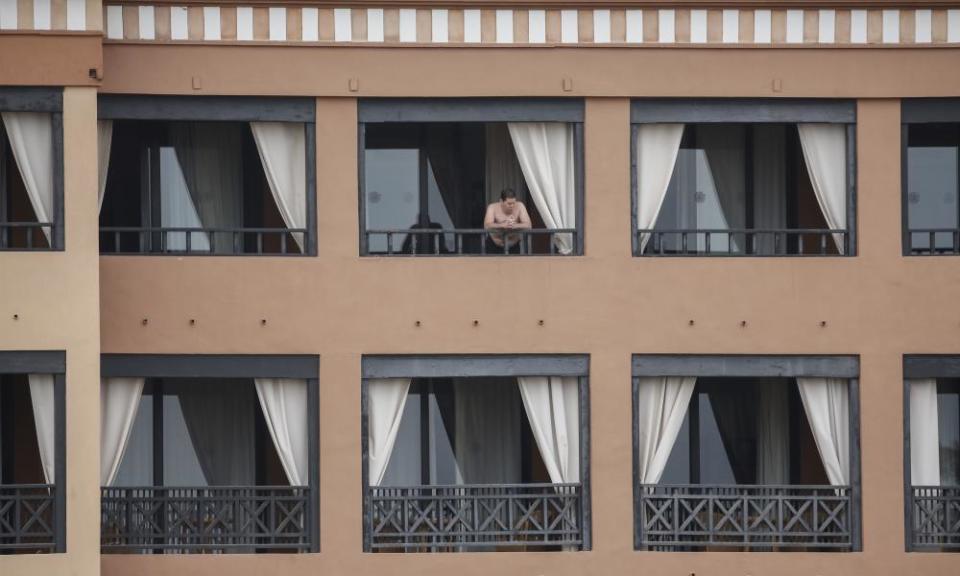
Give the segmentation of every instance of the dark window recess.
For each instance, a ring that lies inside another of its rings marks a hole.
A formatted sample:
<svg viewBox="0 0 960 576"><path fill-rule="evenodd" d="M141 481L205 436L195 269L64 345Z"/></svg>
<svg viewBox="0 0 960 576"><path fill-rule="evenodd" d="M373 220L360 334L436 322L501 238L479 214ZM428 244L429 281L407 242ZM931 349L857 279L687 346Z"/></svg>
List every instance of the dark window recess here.
<svg viewBox="0 0 960 576"><path fill-rule="evenodd" d="M272 193L250 125L246 122L206 122L115 120L104 200L100 215L100 248L102 253L252 254L302 254L309 251L311 232L308 228L291 228L286 225Z"/></svg>
<svg viewBox="0 0 960 576"><path fill-rule="evenodd" d="M960 123L932 123L928 124L909 124L904 126L904 204L906 212L905 254L918 255L960 254L960 162Z"/></svg>
<svg viewBox="0 0 960 576"><path fill-rule="evenodd" d="M850 225L832 230L828 225L814 190L804 156L796 124L744 124L711 123L707 124L687 124L684 128L680 148L667 191L653 229L636 229L635 250L642 255L677 255L718 256L837 255L851 252ZM852 209L849 198L847 202L848 221ZM852 175L847 173L848 189Z"/></svg>
<svg viewBox="0 0 960 576"><path fill-rule="evenodd" d="M369 123L362 125L361 189L363 214L362 251L365 255L471 255L540 254L578 253L580 231L575 228L549 229L530 194L506 122L486 122L432 123ZM505 242L484 229L484 218L488 205L499 202L505 189L512 190L529 215L530 229L510 231ZM580 210L580 189L577 185L576 210ZM578 162L574 171L581 170Z"/></svg>

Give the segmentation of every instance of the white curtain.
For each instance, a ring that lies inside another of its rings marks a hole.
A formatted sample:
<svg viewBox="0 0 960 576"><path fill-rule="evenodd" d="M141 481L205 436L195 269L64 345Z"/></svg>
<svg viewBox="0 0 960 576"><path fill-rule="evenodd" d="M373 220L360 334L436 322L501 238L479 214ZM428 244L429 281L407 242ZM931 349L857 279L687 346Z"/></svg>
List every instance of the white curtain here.
<svg viewBox="0 0 960 576"><path fill-rule="evenodd" d="M51 484L55 482L55 442L56 434L55 411L54 374L29 374L28 379L40 457L46 483Z"/></svg>
<svg viewBox="0 0 960 576"><path fill-rule="evenodd" d="M211 486L248 486L255 484L254 425L255 404L252 393L242 380L226 380L210 381L196 380L177 385L179 401L187 429L206 482Z"/></svg>
<svg viewBox="0 0 960 576"><path fill-rule="evenodd" d="M772 485L789 484L790 477L789 396L789 388L781 382L759 382L758 387L757 437L757 484Z"/></svg>
<svg viewBox="0 0 960 576"><path fill-rule="evenodd" d="M941 484L940 459L939 415L936 379L914 379L908 381L910 393L909 398L910 424L911 484L918 486L937 486Z"/></svg>
<svg viewBox="0 0 960 576"><path fill-rule="evenodd" d="M471 378L454 380L455 454L462 481L466 484L513 484L521 482L521 454L519 441L521 424L521 402L513 382L496 379Z"/></svg>
<svg viewBox="0 0 960 576"><path fill-rule="evenodd" d="M686 415L695 386L696 377L645 377L639 379L637 404L638 446L638 461L640 481L643 484L654 484L658 483L666 467L667 462Z"/></svg>
<svg viewBox="0 0 960 576"><path fill-rule="evenodd" d="M255 385L258 397L268 429L289 482L291 486L306 486L309 480L308 471L309 456L308 441L308 392L306 380L282 378L256 378Z"/></svg>
<svg viewBox="0 0 960 576"><path fill-rule="evenodd" d="M638 127L635 146L636 150L637 190L637 229L653 229L655 225L670 183L676 162L684 129L684 124L643 124ZM644 249L649 239L649 234L644 234L640 241L640 250Z"/></svg>
<svg viewBox="0 0 960 576"><path fill-rule="evenodd" d="M524 190L525 177L518 160L507 124L497 123L487 123L485 127L485 199L488 204L499 201L501 193L504 189L509 188L515 191L519 200L526 201Z"/></svg>
<svg viewBox="0 0 960 576"><path fill-rule="evenodd" d="M832 229L846 229L846 160L846 126L842 124L801 123L797 125L804 157L815 194L828 226ZM842 254L844 250L843 234L835 234L834 238L838 251Z"/></svg>
<svg viewBox="0 0 960 576"><path fill-rule="evenodd" d="M111 486L114 481L125 451L138 410L144 385L144 378L102 378L100 389L100 480L101 486Z"/></svg>
<svg viewBox="0 0 960 576"><path fill-rule="evenodd" d="M279 122L250 122L251 128L272 195L279 211L287 227L293 229L307 227L306 178L306 158L305 127L304 123ZM293 237L302 251L304 247L304 234L294 232Z"/></svg>
<svg viewBox="0 0 960 576"><path fill-rule="evenodd" d="M113 129L113 120L98 120L98 175L99 179L98 198L98 213L102 208L104 197L112 143Z"/></svg>
<svg viewBox="0 0 960 576"><path fill-rule="evenodd" d="M810 424L820 456L831 485L847 485L850 481L850 458L849 435L850 418L849 409L849 387L847 379L833 378L797 378L797 383L807 418Z"/></svg>
<svg viewBox="0 0 960 576"><path fill-rule="evenodd" d="M580 481L579 381L577 377L519 377L518 383L525 410L536 442L552 483L574 483Z"/></svg>
<svg viewBox="0 0 960 576"><path fill-rule="evenodd" d="M766 124L757 124L752 127L754 140L753 155L754 199L754 226L759 229L786 229L786 129L784 125ZM772 254L776 244L772 235L761 235L756 238L757 254ZM785 242L781 241L779 245L780 251L785 251Z"/></svg>
<svg viewBox="0 0 960 576"><path fill-rule="evenodd" d="M241 148L242 124L211 122L206 123L175 122L168 125L170 140L174 148L185 186L194 206L184 206L184 220L162 218L164 226L179 227L195 227L188 214L194 208L202 226L208 228L239 228L242 223L242 157ZM234 253L234 239L232 234L220 232L214 234L214 248L217 253ZM191 250L196 250L200 242L194 242L203 235L193 234ZM161 178L162 195L168 196L167 183ZM167 235L171 239L181 235Z"/></svg>
<svg viewBox="0 0 960 576"><path fill-rule="evenodd" d="M54 185L53 168L54 160L52 118L50 113L22 112L2 112L2 117L16 162L38 222L52 222L54 218ZM43 231L49 244L51 240L51 230L44 226Z"/></svg>
<svg viewBox="0 0 960 576"><path fill-rule="evenodd" d="M371 486L378 486L382 482L399 429L411 382L410 378L388 378L384 379L367 379L368 419L368 477Z"/></svg>
<svg viewBox="0 0 960 576"><path fill-rule="evenodd" d="M576 197L574 127L568 123L539 123L508 123L508 129L531 197L547 229L576 228ZM573 239L570 234L558 234L552 239L559 253L568 254L574 250Z"/></svg>

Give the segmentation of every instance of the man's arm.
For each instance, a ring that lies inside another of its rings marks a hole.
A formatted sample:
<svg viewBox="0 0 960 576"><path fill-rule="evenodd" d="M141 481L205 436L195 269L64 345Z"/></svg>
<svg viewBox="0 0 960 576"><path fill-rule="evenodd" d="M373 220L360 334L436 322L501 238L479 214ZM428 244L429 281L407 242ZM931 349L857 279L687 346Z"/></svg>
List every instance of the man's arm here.
<svg viewBox="0 0 960 576"><path fill-rule="evenodd" d="M532 228L532 224L526 208L524 204L520 203L518 213L518 217L516 222L513 228L528 229Z"/></svg>
<svg viewBox="0 0 960 576"><path fill-rule="evenodd" d="M496 228L500 228L502 226L497 225L495 221L494 214L494 207L492 204L487 207L484 219L484 229Z"/></svg>

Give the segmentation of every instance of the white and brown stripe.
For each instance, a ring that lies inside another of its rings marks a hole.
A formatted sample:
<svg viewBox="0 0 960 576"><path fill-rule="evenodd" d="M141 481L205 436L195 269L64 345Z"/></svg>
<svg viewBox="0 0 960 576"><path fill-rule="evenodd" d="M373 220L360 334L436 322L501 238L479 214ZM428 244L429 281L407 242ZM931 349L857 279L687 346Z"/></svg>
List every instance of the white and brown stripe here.
<svg viewBox="0 0 960 576"><path fill-rule="evenodd" d="M0 34L7 31L53 31L70 32L99 31L103 29L102 18L103 14L100 0L0 0Z"/></svg>

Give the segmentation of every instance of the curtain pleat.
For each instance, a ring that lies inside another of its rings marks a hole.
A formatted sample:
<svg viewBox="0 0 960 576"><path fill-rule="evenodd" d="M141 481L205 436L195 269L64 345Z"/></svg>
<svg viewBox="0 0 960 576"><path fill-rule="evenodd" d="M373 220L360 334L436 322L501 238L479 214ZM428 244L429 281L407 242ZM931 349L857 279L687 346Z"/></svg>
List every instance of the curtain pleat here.
<svg viewBox="0 0 960 576"><path fill-rule="evenodd" d="M911 476L911 484L918 486L937 486L941 484L939 418L937 388L937 380L932 379L913 379L908 381L909 393Z"/></svg>
<svg viewBox="0 0 960 576"><path fill-rule="evenodd" d="M52 485L55 481L56 429L55 414L54 374L29 374L28 379L39 452L46 483Z"/></svg>
<svg viewBox="0 0 960 576"><path fill-rule="evenodd" d="M697 379L693 377L644 377L639 379L637 406L638 448L638 462L640 482L644 484L655 484L659 482L664 471L687 412Z"/></svg>
<svg viewBox="0 0 960 576"><path fill-rule="evenodd" d="M846 147L846 126L841 124L802 123L797 125L804 157L815 194L829 229L846 229L846 164L847 160ZM840 255L844 253L844 239L842 234L833 234Z"/></svg>
<svg viewBox="0 0 960 576"><path fill-rule="evenodd" d="M290 486L306 486L309 480L308 392L306 380L283 378L256 378L254 381L260 405L269 431Z"/></svg>
<svg viewBox="0 0 960 576"><path fill-rule="evenodd" d="M100 478L101 486L111 486L114 482L125 452L137 414L145 382L144 378L102 378L100 389L101 412L100 417Z"/></svg>
<svg viewBox="0 0 960 576"><path fill-rule="evenodd" d="M97 124L98 130L98 177L99 181L98 196L98 213L101 210L105 194L106 182L108 174L110 155L112 146L113 128L113 120L98 120Z"/></svg>
<svg viewBox="0 0 960 576"><path fill-rule="evenodd" d="M512 381L503 386L502 381L473 378L467 380L459 379L454 381L455 454L463 484L513 484L521 482L521 458L520 443L521 405L519 395Z"/></svg>
<svg viewBox="0 0 960 576"><path fill-rule="evenodd" d="M367 380L368 418L368 477L370 486L379 486L384 477L399 429L411 382L410 378L387 378L385 379L371 379Z"/></svg>
<svg viewBox="0 0 960 576"><path fill-rule="evenodd" d="M756 483L768 485L782 485L790 483L789 388L781 382L761 382L757 385L758 395L756 423L757 434Z"/></svg>
<svg viewBox="0 0 960 576"><path fill-rule="evenodd" d="M51 223L54 219L54 178L53 171L54 159L52 117L50 113L26 112L1 112L0 116L4 123L13 154L38 222ZM51 229L45 226L42 230L48 242L51 242Z"/></svg>
<svg viewBox="0 0 960 576"><path fill-rule="evenodd" d="M847 485L850 481L850 463L849 428L850 423L849 404L849 385L847 379L808 377L796 379L806 415L811 427L824 468L832 485Z"/></svg>
<svg viewBox="0 0 960 576"><path fill-rule="evenodd" d="M519 377L518 382L525 411L542 458L553 484L580 482L579 380L575 377Z"/></svg>
<svg viewBox="0 0 960 576"><path fill-rule="evenodd" d="M188 432L206 481L211 486L250 486L255 484L254 397L248 388L238 381L210 381L197 380L186 382L179 386L179 401Z"/></svg>

